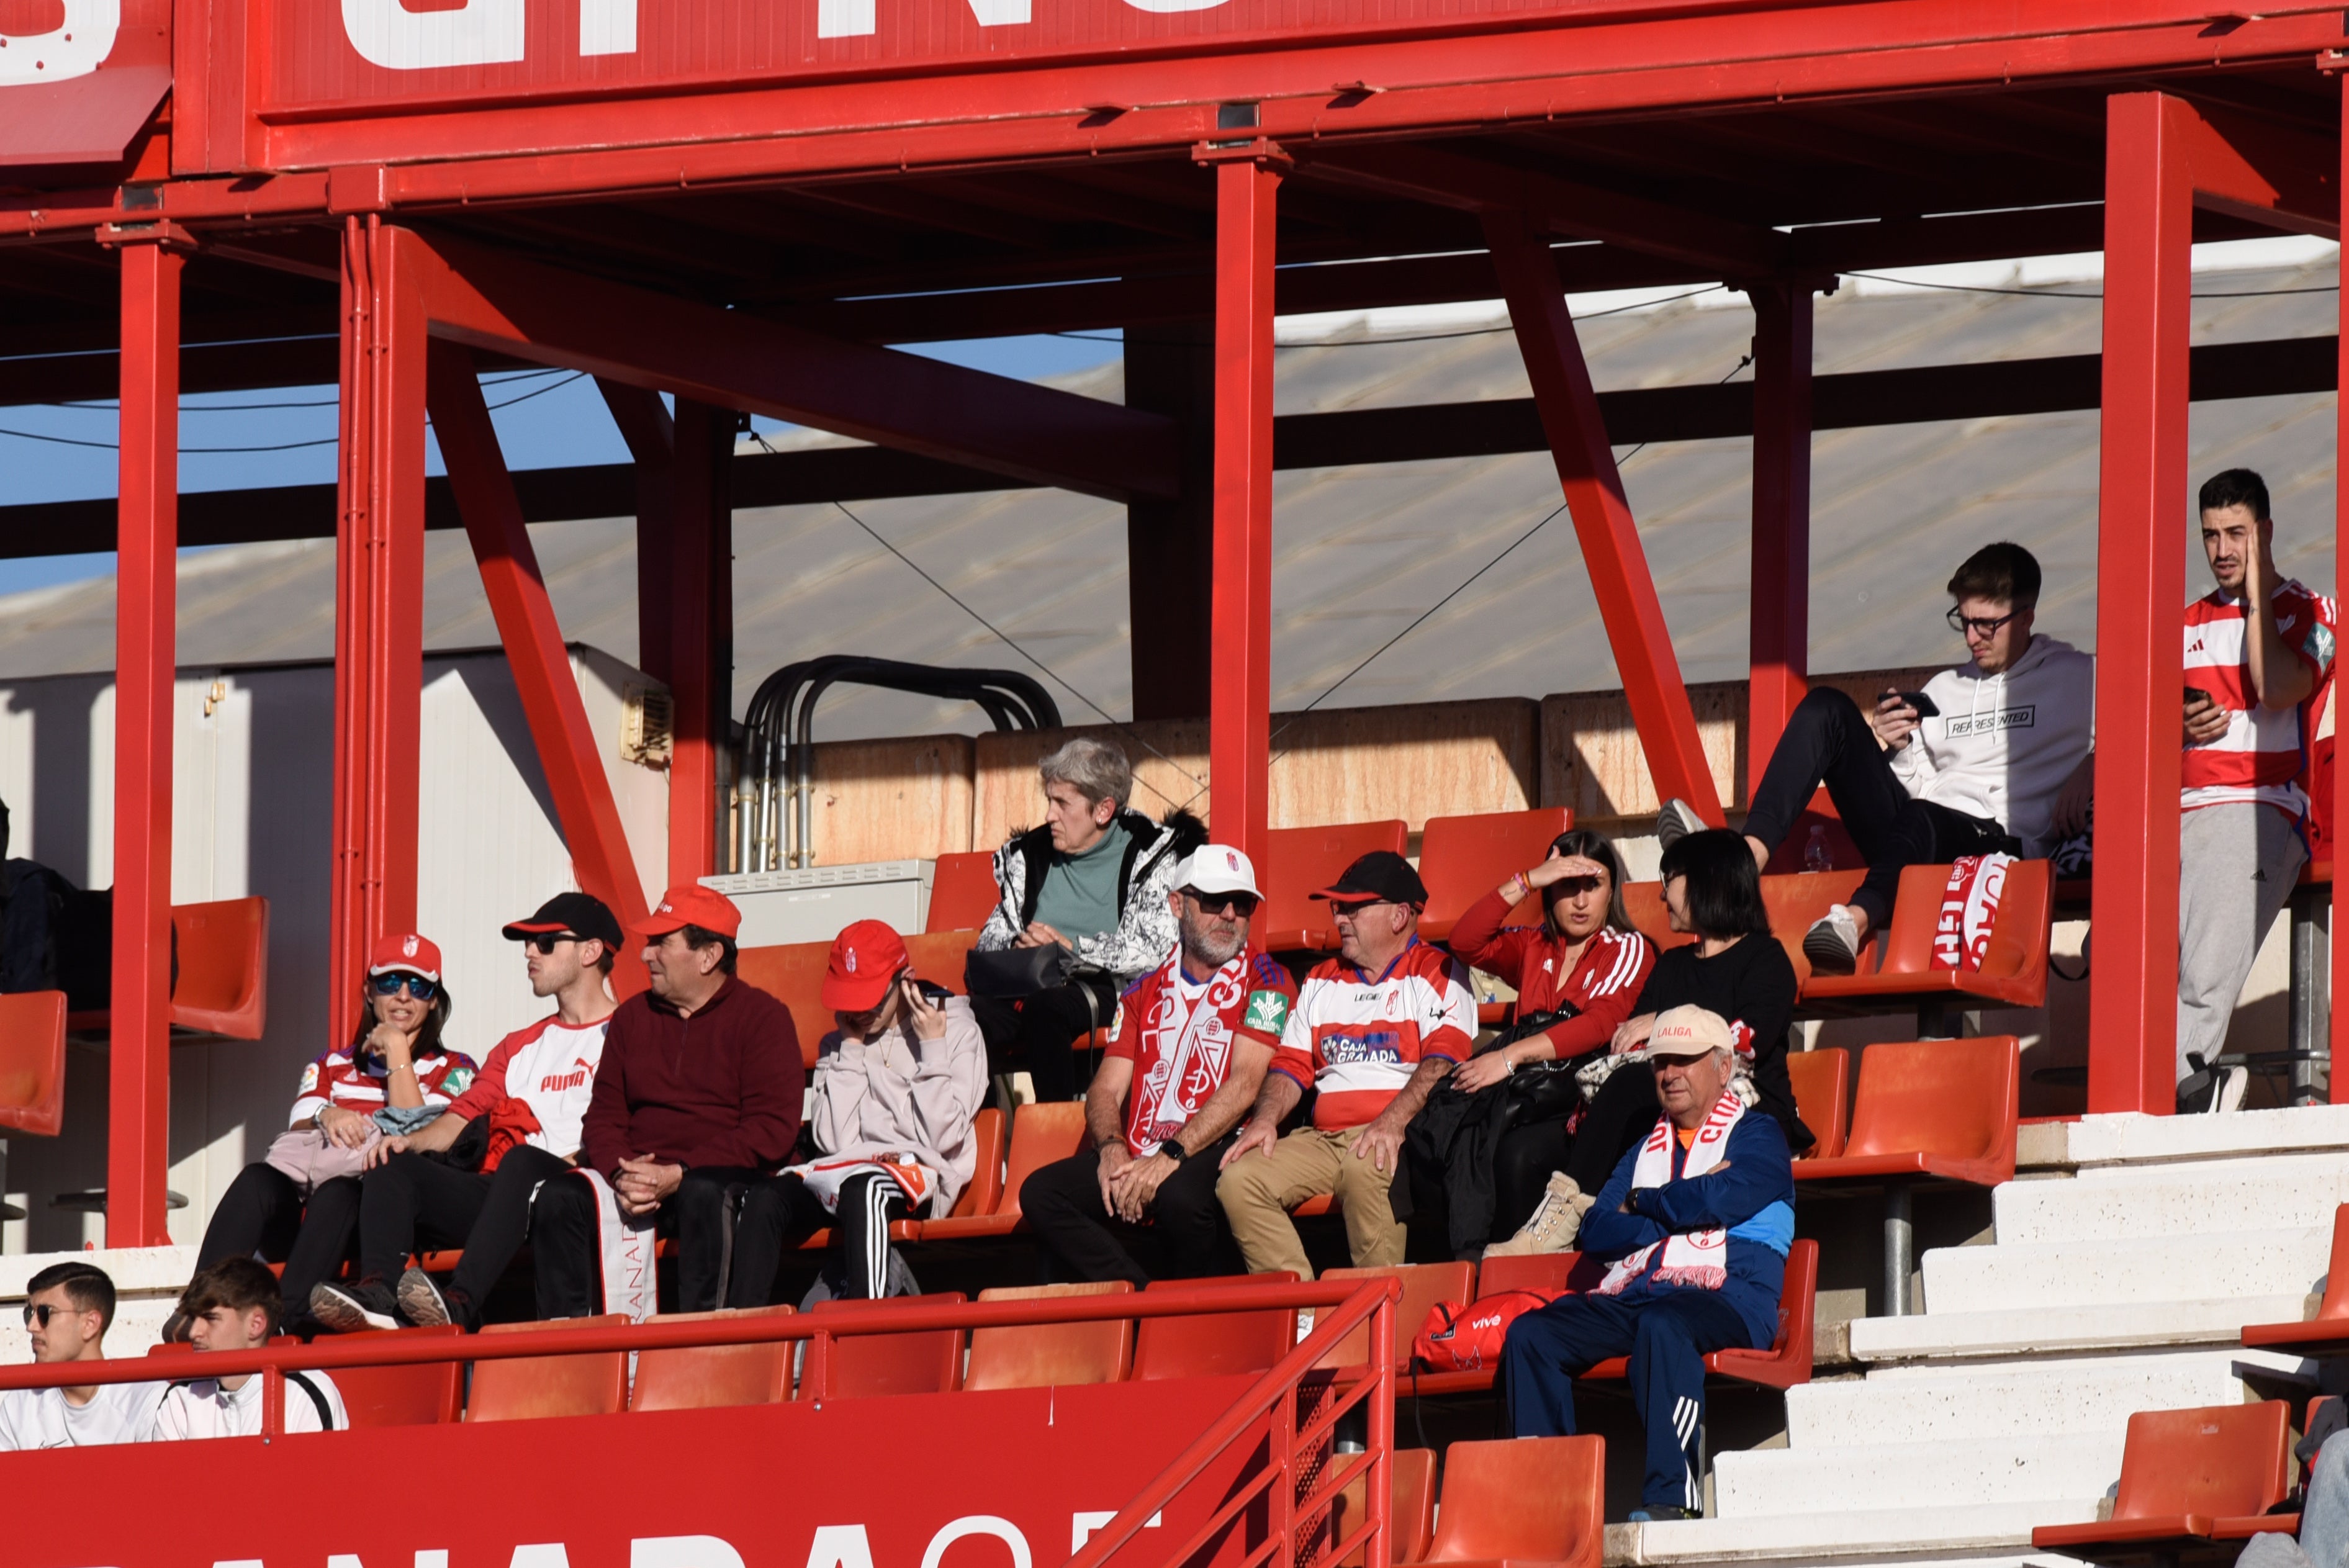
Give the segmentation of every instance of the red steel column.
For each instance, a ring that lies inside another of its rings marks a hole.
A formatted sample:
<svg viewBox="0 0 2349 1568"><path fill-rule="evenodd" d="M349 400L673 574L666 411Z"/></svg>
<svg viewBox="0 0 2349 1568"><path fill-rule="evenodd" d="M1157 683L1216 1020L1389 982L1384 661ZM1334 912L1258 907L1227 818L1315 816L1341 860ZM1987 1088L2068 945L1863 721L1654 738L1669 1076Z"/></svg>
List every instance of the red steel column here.
<svg viewBox="0 0 2349 1568"><path fill-rule="evenodd" d="M2349 1007L2341 995L2344 976L2349 976L2349 909L2341 896L2342 860L2337 845L2340 833L2349 827L2349 767L2342 766L2338 749L2349 737L2337 738L2333 814L2335 869L2331 919L2330 974L2327 993L2331 1006L2329 1083L2333 1103L2349 1103ZM2336 478L2336 596L2349 601L2349 574L2338 563L2349 561L2349 486ZM2336 404L2336 477L2349 450L2349 398L2341 398ZM2349 306L2341 312L2340 387L2349 387ZM2349 177L2349 129L2344 129L2341 152L2341 172ZM2336 734L2341 733L2341 694L2337 687L2333 699ZM2349 107L2349 71L2340 75L2344 108Z"/></svg>
<svg viewBox="0 0 2349 1568"><path fill-rule="evenodd" d="M1724 820L1684 684L1547 242L1529 231L1518 213L1489 211L1483 215L1487 242L1612 650L1658 794L1687 799L1707 821L1719 825Z"/></svg>
<svg viewBox="0 0 2349 1568"><path fill-rule="evenodd" d="M669 789L669 882L710 875L718 867L717 817L719 763L731 707L731 585L730 475L736 425L735 412L681 397L677 401L670 512L667 617L673 715Z"/></svg>
<svg viewBox="0 0 2349 1568"><path fill-rule="evenodd" d="M343 360L341 377L341 460L336 577L334 853L329 923L330 1011L339 1028L357 993L367 945L383 933L413 928L416 919L425 464L426 322L406 234L369 218L347 220L343 257Z"/></svg>
<svg viewBox="0 0 2349 1568"><path fill-rule="evenodd" d="M2108 98L2097 614L2095 907L2100 912L2091 977L2088 1110L2168 1112L2174 1109L2184 552L2179 528L2187 493L2192 192L2178 103L2157 93L2132 93Z"/></svg>
<svg viewBox="0 0 2349 1568"><path fill-rule="evenodd" d="M1811 458L1814 285L1806 280L1758 285L1747 291L1755 314L1750 608L1750 679L1746 799L1750 801L1793 710L1806 694Z"/></svg>
<svg viewBox="0 0 2349 1568"><path fill-rule="evenodd" d="M1268 833L1269 655L1271 621L1274 263L1280 160L1261 154L1217 163L1215 362L1212 649L1210 664L1210 813L1215 835L1264 866Z"/></svg>
<svg viewBox="0 0 2349 1568"><path fill-rule="evenodd" d="M169 1166L171 820L172 801L181 255L160 242L121 245L118 609L115 743L110 1071L106 1245L113 1247L168 1244L166 1176Z"/></svg>

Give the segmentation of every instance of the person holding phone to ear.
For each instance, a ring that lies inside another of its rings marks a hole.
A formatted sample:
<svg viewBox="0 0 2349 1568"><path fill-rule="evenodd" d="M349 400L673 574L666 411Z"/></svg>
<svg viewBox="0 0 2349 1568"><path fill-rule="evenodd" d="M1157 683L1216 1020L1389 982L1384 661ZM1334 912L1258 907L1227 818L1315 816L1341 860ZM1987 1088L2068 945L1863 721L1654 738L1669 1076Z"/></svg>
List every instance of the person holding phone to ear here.
<svg viewBox="0 0 2349 1568"><path fill-rule="evenodd" d="M1977 550L1948 582L1950 623L1971 655L1968 664L1936 674L1920 693L1886 686L1866 712L1847 695L1826 686L1814 688L1793 713L1754 795L1743 831L1758 867L1764 865L1823 783L1866 862L1869 873L1848 904L1832 907L1806 934L1803 950L1815 973L1851 975L1869 937L1888 924L1903 868L1992 852L2042 857L2085 825L2092 795L2094 663L2090 655L2033 630L2043 576L2037 560L2020 545L2000 542ZM1674 799L1659 814L1658 835L1665 847L1708 826L1686 801Z"/></svg>
<svg viewBox="0 0 2349 1568"><path fill-rule="evenodd" d="M988 1088L986 1046L969 1002L914 975L903 938L885 922L865 919L843 928L833 944L821 995L838 1024L822 1041L806 1104L806 1129L817 1155L750 1187L736 1227L726 1305L743 1308L769 1304L782 1255L827 1226L841 1254L843 1299L878 1299L887 1293L890 1222L901 1218L947 1215L976 1172L975 1117Z"/></svg>

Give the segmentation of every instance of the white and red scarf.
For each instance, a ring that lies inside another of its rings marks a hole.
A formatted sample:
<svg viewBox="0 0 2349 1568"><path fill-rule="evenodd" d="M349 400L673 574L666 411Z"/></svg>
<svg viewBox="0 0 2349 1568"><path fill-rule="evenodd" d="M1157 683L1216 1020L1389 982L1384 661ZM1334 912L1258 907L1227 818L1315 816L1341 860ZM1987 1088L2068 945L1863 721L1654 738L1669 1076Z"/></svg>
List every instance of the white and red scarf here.
<svg viewBox="0 0 2349 1568"><path fill-rule="evenodd" d="M1673 1234L1617 1261L1597 1289L1597 1294L1616 1295L1646 1274L1661 1249L1662 1255L1652 1277L1661 1284L1718 1290L1726 1283L1726 1231L1718 1227ZM1730 1136L1747 1109L1733 1089L1723 1093L1696 1133L1677 1180L1692 1179L1713 1170L1723 1159ZM1671 1160L1678 1131L1669 1117L1661 1117L1637 1154L1632 1181L1633 1189L1658 1189L1675 1180Z"/></svg>
<svg viewBox="0 0 2349 1568"><path fill-rule="evenodd" d="M657 1311L655 1216L630 1217L619 1211L615 1191L601 1173L577 1167L548 1180L577 1179L586 1181L595 1195L597 1220L598 1256L604 1312L626 1315L632 1322L642 1322Z"/></svg>
<svg viewBox="0 0 2349 1568"><path fill-rule="evenodd" d="M841 1190L848 1179L861 1172L880 1172L895 1182L911 1208L917 1210L938 1190L937 1173L909 1158L879 1157L820 1161L784 1167L782 1173L799 1175L806 1188L830 1212L837 1213Z"/></svg>
<svg viewBox="0 0 2349 1568"><path fill-rule="evenodd" d="M1981 968L1997 917L2008 870L2016 858L2001 852L1985 855L1961 857L1954 861L1944 892L1931 950L1931 966L1937 971L1973 973Z"/></svg>

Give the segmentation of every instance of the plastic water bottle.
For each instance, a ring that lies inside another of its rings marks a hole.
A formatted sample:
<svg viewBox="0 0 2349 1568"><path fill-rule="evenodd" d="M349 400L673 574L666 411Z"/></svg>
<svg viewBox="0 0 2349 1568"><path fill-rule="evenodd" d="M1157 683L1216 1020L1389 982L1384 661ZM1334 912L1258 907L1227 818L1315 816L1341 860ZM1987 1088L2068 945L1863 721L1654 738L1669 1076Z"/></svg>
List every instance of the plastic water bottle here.
<svg viewBox="0 0 2349 1568"><path fill-rule="evenodd" d="M1826 842L1823 825L1814 825L1811 830L1803 860L1804 870L1807 872L1824 872L1833 869L1831 851Z"/></svg>

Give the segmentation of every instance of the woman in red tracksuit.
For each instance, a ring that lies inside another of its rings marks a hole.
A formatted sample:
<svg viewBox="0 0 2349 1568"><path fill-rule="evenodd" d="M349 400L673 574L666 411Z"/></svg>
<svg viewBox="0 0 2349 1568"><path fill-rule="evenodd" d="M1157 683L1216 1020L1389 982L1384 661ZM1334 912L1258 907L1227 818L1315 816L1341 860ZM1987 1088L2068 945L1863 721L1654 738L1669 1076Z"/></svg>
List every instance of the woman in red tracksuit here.
<svg viewBox="0 0 2349 1568"><path fill-rule="evenodd" d="M1547 1029L1477 1054L1450 1075L1453 1084L1465 1092L1488 1088L1529 1063L1570 1059L1606 1050L1617 1027L1629 1017L1657 957L1653 947L1631 927L1622 906L1622 862L1611 841L1597 832L1576 829L1557 837L1544 862L1513 877L1466 910L1451 933L1450 945L1457 957L1516 987L1519 1018L1553 1011L1573 1015ZM1495 1151L1494 1236L1511 1236L1530 1215L1554 1171L1567 1168L1572 1140L1568 1118L1515 1126L1501 1140ZM1537 890L1542 894L1544 918L1537 927L1504 924L1515 905Z"/></svg>

